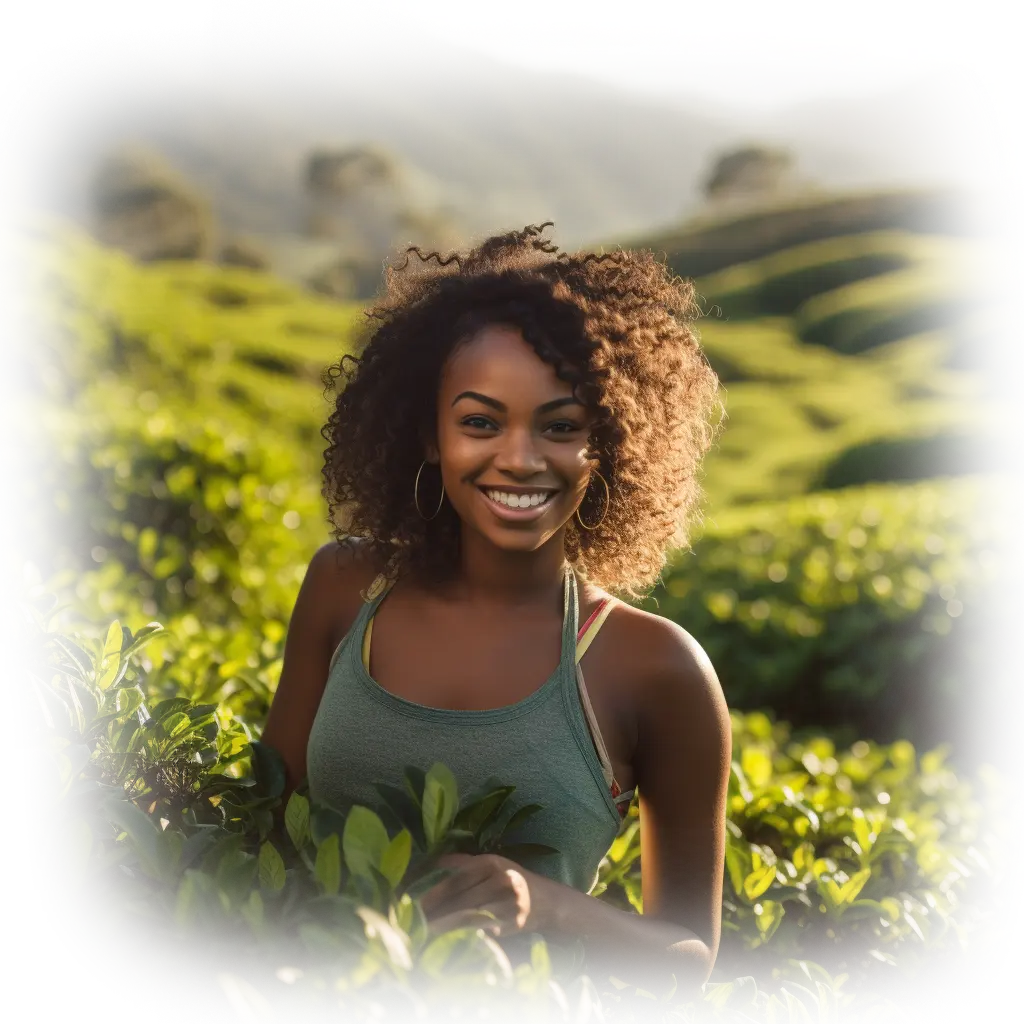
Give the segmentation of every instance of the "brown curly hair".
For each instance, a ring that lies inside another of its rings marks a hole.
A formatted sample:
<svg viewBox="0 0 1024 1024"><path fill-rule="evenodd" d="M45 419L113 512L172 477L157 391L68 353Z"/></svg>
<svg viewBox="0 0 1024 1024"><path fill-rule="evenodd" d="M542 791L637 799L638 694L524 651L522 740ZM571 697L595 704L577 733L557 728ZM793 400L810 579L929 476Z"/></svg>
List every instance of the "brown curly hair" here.
<svg viewBox="0 0 1024 1024"><path fill-rule="evenodd" d="M402 262L386 268L384 295L371 307L354 355L347 355L324 373L328 394L335 392L334 409L322 431L325 441L323 487L335 538L364 537L390 579L409 568L434 581L449 577L457 564L460 522L447 501L434 519L424 521L413 504L413 485L424 458L424 443L436 430L437 398L443 366L457 346L487 324L511 324L595 415L588 448L610 490L607 511L603 487L588 491L580 511L586 523L601 521L594 531L580 529L573 516L565 532L566 557L582 576L605 588L635 598L658 581L669 549L685 546L699 496L697 470L721 419L717 377L701 352L692 324L698 313L692 283L676 277L648 251L565 254L544 236L549 223L489 238L467 252L444 255L409 247Z"/></svg>

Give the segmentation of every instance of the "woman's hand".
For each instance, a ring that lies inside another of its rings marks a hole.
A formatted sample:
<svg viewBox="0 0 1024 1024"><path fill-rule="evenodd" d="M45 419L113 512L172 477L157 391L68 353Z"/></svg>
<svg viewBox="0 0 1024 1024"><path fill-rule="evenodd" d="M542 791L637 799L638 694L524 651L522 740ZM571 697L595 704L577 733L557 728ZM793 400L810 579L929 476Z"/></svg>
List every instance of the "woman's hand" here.
<svg viewBox="0 0 1024 1024"><path fill-rule="evenodd" d="M548 926L556 897L549 879L529 871L512 861L499 855L452 853L439 858L438 866L456 868L456 872L441 881L422 896L420 902L433 935L456 928L477 926L496 938L522 931L544 931Z"/></svg>

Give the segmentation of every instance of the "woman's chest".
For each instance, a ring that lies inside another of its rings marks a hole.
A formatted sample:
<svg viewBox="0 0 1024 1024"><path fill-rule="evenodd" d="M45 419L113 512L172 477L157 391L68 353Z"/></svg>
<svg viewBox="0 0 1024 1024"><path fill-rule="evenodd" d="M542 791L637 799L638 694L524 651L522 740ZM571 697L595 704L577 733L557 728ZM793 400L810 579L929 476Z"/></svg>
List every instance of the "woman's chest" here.
<svg viewBox="0 0 1024 1024"><path fill-rule="evenodd" d="M394 593L369 623L369 642L362 647L369 660L369 674L376 684L393 695L430 708L479 711L508 707L522 702L551 680L559 666L562 653L563 628L557 621L536 616L489 615L486 611L455 615L398 602ZM618 784L625 791L635 786L636 708L635 659L632 670L623 625L613 610L587 649L581 663L587 693ZM578 620L584 624L597 603L584 601ZM571 667L576 661L575 648L569 654Z"/></svg>

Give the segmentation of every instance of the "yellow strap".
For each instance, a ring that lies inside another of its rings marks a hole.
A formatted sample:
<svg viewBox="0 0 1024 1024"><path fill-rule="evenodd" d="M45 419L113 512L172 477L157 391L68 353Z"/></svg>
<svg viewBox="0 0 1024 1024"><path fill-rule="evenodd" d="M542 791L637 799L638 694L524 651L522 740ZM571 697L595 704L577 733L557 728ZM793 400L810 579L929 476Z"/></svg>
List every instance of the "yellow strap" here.
<svg viewBox="0 0 1024 1024"><path fill-rule="evenodd" d="M587 629L582 638L577 641L575 664L580 662L590 645L612 609L616 599L610 598Z"/></svg>
<svg viewBox="0 0 1024 1024"><path fill-rule="evenodd" d="M365 671L369 676L369 662L370 642L373 623L372 615L367 624L362 645L362 660Z"/></svg>
<svg viewBox="0 0 1024 1024"><path fill-rule="evenodd" d="M612 609L615 599L610 598L587 629L584 635L577 641L575 663L578 665ZM362 645L362 660L365 671L369 674L369 658L373 620L372 615L367 623Z"/></svg>

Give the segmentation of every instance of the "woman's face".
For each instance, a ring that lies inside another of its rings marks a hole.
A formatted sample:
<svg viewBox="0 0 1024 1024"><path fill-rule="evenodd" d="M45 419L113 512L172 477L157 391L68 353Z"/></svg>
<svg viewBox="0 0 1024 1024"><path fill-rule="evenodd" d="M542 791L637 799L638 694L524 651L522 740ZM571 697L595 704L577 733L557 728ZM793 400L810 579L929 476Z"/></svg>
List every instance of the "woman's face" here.
<svg viewBox="0 0 1024 1024"><path fill-rule="evenodd" d="M588 439L592 418L572 393L571 386L557 377L553 367L541 360L516 327L498 324L483 328L452 354L442 374L439 395L437 429L438 450L427 452L432 462L439 458L446 495L466 528L476 531L496 546L508 550L537 550L568 521L581 501L589 481Z"/></svg>

